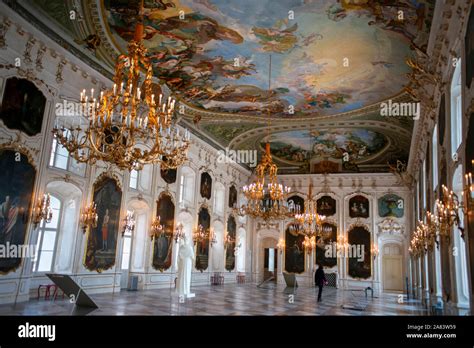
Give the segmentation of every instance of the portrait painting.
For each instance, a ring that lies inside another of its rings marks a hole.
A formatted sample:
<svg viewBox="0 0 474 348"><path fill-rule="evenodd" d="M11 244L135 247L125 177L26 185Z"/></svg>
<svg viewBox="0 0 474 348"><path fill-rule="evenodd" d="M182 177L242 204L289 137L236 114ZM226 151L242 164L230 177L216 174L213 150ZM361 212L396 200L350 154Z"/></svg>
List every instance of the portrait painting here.
<svg viewBox="0 0 474 348"><path fill-rule="evenodd" d="M287 226L285 233L285 271L291 273L303 273L305 268L305 252L303 244L304 240L304 235L294 231Z"/></svg>
<svg viewBox="0 0 474 348"><path fill-rule="evenodd" d="M122 196L121 188L115 179L104 175L95 182L93 189L93 201L96 205L96 209L98 217L97 227L90 229L88 235L84 265L88 270L100 272L111 268L115 264L117 240L120 222L120 212Z"/></svg>
<svg viewBox="0 0 474 348"><path fill-rule="evenodd" d="M228 271L232 271L235 267L235 257L236 235L236 221L234 217L235 216L230 215L228 218L227 223L227 234L232 242L227 244L225 247L225 269Z"/></svg>
<svg viewBox="0 0 474 348"><path fill-rule="evenodd" d="M208 172L204 172L201 174L200 191L201 197L208 199L212 198L211 197L212 189L212 179Z"/></svg>
<svg viewBox="0 0 474 348"><path fill-rule="evenodd" d="M20 153L15 150L5 149L0 149L0 165L2 169L0 172L0 244L5 246L6 251L9 245L21 245L25 244L30 211L33 203L32 198L36 174L36 170L26 155ZM21 265L21 258L0 258L0 273L5 274L15 270Z"/></svg>
<svg viewBox="0 0 474 348"><path fill-rule="evenodd" d="M21 131L30 136L33 136L41 132L42 125L46 102L46 98L38 88L29 80L12 77L6 81L4 94L0 111L0 118L7 128Z"/></svg>
<svg viewBox="0 0 474 348"><path fill-rule="evenodd" d="M292 195L294 196L290 196L287 200L288 208L290 212L299 213L305 212L304 211L304 199L301 197L297 195Z"/></svg>
<svg viewBox="0 0 474 348"><path fill-rule="evenodd" d="M349 245L348 256L348 274L353 278L367 279L371 277L371 263L372 259L371 252L371 239L370 232L365 227L357 226L351 229L348 234L348 241Z"/></svg>
<svg viewBox="0 0 474 348"><path fill-rule="evenodd" d="M326 216L331 216L335 214L336 214L336 200L331 197L327 195L320 197L317 201L317 210L318 214Z"/></svg>
<svg viewBox="0 0 474 348"><path fill-rule="evenodd" d="M238 193L236 188L235 185L231 185L229 189L229 196L228 203L228 207L231 208L237 207L237 201Z"/></svg>
<svg viewBox="0 0 474 348"><path fill-rule="evenodd" d="M380 217L395 217L399 218L403 217L404 213L404 199L399 196L395 194L387 194L382 197L378 199L378 209Z"/></svg>
<svg viewBox="0 0 474 348"><path fill-rule="evenodd" d="M365 197L361 195L359 195L352 197L349 201L349 216L352 218L368 218L369 216L369 200Z"/></svg>
<svg viewBox="0 0 474 348"><path fill-rule="evenodd" d="M331 268L337 265L337 254L333 252L335 248L333 244L337 242L337 227L335 224L327 222L322 223L322 229L323 231L322 235L317 237L316 244L316 264L325 267Z"/></svg>
<svg viewBox="0 0 474 348"><path fill-rule="evenodd" d="M195 252L196 257L195 266L197 270L203 271L208 268L209 256L209 238L205 238L205 239L201 241L196 243L196 254ZM198 226L201 225L208 236L210 231L210 215L208 209L202 206L198 214Z"/></svg>
<svg viewBox="0 0 474 348"><path fill-rule="evenodd" d="M163 227L162 233L153 239L153 255L152 264L153 268L162 272L171 266L174 224L175 205L171 196L166 193L162 193L157 203L157 210L156 215L160 217L160 222Z"/></svg>

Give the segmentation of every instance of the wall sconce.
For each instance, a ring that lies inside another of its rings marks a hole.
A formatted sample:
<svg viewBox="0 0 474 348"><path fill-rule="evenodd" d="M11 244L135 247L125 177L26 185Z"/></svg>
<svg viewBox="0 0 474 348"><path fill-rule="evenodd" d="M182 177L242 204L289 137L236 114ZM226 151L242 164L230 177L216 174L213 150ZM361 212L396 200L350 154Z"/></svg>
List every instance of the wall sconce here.
<svg viewBox="0 0 474 348"><path fill-rule="evenodd" d="M48 194L44 194L42 198L38 199L37 203L34 209L33 216L33 221L34 227L36 230L37 226L44 220L47 223L51 222L53 215L52 208L51 210L50 203L50 195Z"/></svg>
<svg viewBox="0 0 474 348"><path fill-rule="evenodd" d="M459 200L458 196L452 191L449 192L446 186L442 185L443 195L443 200L436 200L436 205L439 224L439 230L438 232L441 237L445 237L449 239L452 226L456 225L460 231L463 239L464 237L464 228L460 224L459 210L465 211L463 204Z"/></svg>
<svg viewBox="0 0 474 348"><path fill-rule="evenodd" d="M281 238L280 238L278 242L276 247L280 252L280 254L282 254L285 248L285 240Z"/></svg>
<svg viewBox="0 0 474 348"><path fill-rule="evenodd" d="M153 219L150 230L150 239L152 240L159 237L163 231L163 225L161 225L161 219L159 215L157 217Z"/></svg>
<svg viewBox="0 0 474 348"><path fill-rule="evenodd" d="M134 213L132 212L127 212L127 214L125 218L124 219L124 227L122 232L122 236L126 233L133 233L135 228L135 222Z"/></svg>
<svg viewBox="0 0 474 348"><path fill-rule="evenodd" d="M96 211L96 205L95 203L91 203L88 207L84 208L83 213L82 211L80 221L82 228L84 234L88 228L95 228L97 227L98 219L98 215Z"/></svg>
<svg viewBox="0 0 474 348"><path fill-rule="evenodd" d="M379 255L379 251L378 246L374 243L371 248L371 253L373 256L374 261L378 256Z"/></svg>

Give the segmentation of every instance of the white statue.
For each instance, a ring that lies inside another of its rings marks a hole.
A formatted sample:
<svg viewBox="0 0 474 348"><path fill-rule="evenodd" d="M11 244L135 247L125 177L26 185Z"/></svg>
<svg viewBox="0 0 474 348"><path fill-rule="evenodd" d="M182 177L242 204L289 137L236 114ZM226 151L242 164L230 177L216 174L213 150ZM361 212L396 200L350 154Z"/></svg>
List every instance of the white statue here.
<svg viewBox="0 0 474 348"><path fill-rule="evenodd" d="M194 250L192 245L186 238L180 239L180 245L178 255L178 263L176 291L180 297L184 296L188 298L196 296L190 292L191 282L191 275L195 258Z"/></svg>

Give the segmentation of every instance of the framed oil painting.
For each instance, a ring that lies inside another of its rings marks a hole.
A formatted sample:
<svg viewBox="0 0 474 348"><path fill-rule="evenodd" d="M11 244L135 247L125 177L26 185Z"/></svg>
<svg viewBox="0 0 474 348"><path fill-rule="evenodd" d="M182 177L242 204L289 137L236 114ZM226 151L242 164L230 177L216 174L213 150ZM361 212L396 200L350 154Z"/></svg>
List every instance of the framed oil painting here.
<svg viewBox="0 0 474 348"><path fill-rule="evenodd" d="M212 179L208 172L204 172L201 174L200 191L201 197L205 198L209 200L211 198L212 188Z"/></svg>
<svg viewBox="0 0 474 348"><path fill-rule="evenodd" d="M232 271L235 267L235 257L236 235L236 222L234 216L230 215L228 218L227 223L227 234L233 242L227 244L225 247L225 269L228 271Z"/></svg>
<svg viewBox="0 0 474 348"><path fill-rule="evenodd" d="M207 238L202 241L197 243L196 244L196 251L195 256L196 254L195 266L197 270L203 271L208 268L209 250L209 239ZM210 231L210 215L208 210L206 207L202 207L198 214L198 226L201 225L208 236Z"/></svg>
<svg viewBox="0 0 474 348"><path fill-rule="evenodd" d="M399 196L395 194L387 194L378 199L378 209L380 217L395 217L399 218L403 217L404 213L404 199Z"/></svg>
<svg viewBox="0 0 474 348"><path fill-rule="evenodd" d="M285 271L291 273L303 273L305 269L305 252L303 244L304 240L304 235L299 233L295 232L288 226L285 232Z"/></svg>
<svg viewBox="0 0 474 348"><path fill-rule="evenodd" d="M41 132L46 102L46 98L38 88L29 80L13 77L6 80L4 95L0 111L0 118L7 128L21 131L32 137Z"/></svg>
<svg viewBox="0 0 474 348"><path fill-rule="evenodd" d="M474 76L474 67L472 62L474 62L474 8L471 9L467 26L465 40L465 51L466 73L466 86L471 89L472 80Z"/></svg>
<svg viewBox="0 0 474 348"><path fill-rule="evenodd" d="M337 265L337 253L334 253L335 249L334 246L337 241L337 227L334 223L328 222L324 222L322 226L323 228L323 235L318 237L316 243L316 264L325 267L331 268Z"/></svg>
<svg viewBox="0 0 474 348"><path fill-rule="evenodd" d="M326 216L331 216L336 214L336 200L331 197L327 195L320 197L317 201L317 210L318 214Z"/></svg>
<svg viewBox="0 0 474 348"><path fill-rule="evenodd" d="M349 245L348 256L348 274L353 278L367 279L371 277L371 238L370 233L364 226L354 226L348 233L348 241Z"/></svg>
<svg viewBox="0 0 474 348"><path fill-rule="evenodd" d="M365 197L361 195L359 195L352 197L349 201L349 216L352 218L368 218L369 216L369 200Z"/></svg>
<svg viewBox="0 0 474 348"><path fill-rule="evenodd" d="M228 207L231 208L237 207L237 202L238 194L235 185L231 185L229 189L229 194Z"/></svg>
<svg viewBox="0 0 474 348"><path fill-rule="evenodd" d="M98 217L97 227L90 229L88 235L84 265L88 270L100 272L109 269L115 265L117 238L119 230L122 193L121 189L116 179L103 175L95 183L93 189L93 202L96 204Z"/></svg>
<svg viewBox="0 0 474 348"><path fill-rule="evenodd" d="M153 268L162 272L171 266L174 224L175 205L171 196L166 193L162 193L157 202L157 210L156 215L160 217L161 225L163 226L163 230L161 234L153 240L153 251L152 266Z"/></svg>
<svg viewBox="0 0 474 348"><path fill-rule="evenodd" d="M0 165L2 169L0 172L0 244L5 246L6 250L12 245L24 245L26 237L29 218L32 205L32 198L36 174L36 170L29 160L27 156L15 150L7 149L0 149ZM0 273L5 274L15 270L21 265L21 258L0 258Z"/></svg>
<svg viewBox="0 0 474 348"><path fill-rule="evenodd" d="M288 209L291 211L298 212L298 211L302 213L304 210L304 199L301 197L297 195L293 195L287 199Z"/></svg>

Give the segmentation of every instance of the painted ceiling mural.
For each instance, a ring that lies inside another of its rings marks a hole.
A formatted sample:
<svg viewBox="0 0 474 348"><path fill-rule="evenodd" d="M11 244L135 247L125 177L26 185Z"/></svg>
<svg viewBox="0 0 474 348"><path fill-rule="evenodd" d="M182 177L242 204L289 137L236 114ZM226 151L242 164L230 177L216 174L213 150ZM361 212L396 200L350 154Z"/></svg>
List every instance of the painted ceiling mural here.
<svg viewBox="0 0 474 348"><path fill-rule="evenodd" d="M386 101L414 102L404 90L410 70L405 60L426 49L435 4L434 0L212 0L144 0L145 43L148 49L156 76L171 90L174 96L187 105L185 116L180 122L211 143L237 150L257 150L261 155L263 142L270 141L272 153L281 173L354 172L386 172L394 161L408 159L414 119L407 117L382 117L379 104ZM50 21L43 21L41 16L31 16L32 21L57 24L64 34L62 47L78 46L93 61L100 61L105 69L111 71L116 55L126 51L127 42L132 38L138 17L139 0L85 0L80 3L70 0L55 4L43 0L17 1L26 8L37 7ZM69 11L80 5L81 21L66 21ZM101 37L93 48L88 44L87 37ZM268 85L270 54L271 58L271 90ZM271 130L267 131L268 119L272 119Z"/></svg>
<svg viewBox="0 0 474 348"><path fill-rule="evenodd" d="M401 92L409 70L404 60L412 54L412 49L425 49L431 22L433 1L421 0L389 1L357 0L323 1L301 0L242 0L238 1L218 0L146 0L145 5L145 44L151 56L156 74L181 98L196 107L210 111L265 115L269 113L283 117L326 115L352 110L375 103ZM136 1L104 0L104 14L114 41L123 51L132 37L138 13ZM268 90L269 54L272 54L272 89ZM294 114L288 113L294 107Z"/></svg>

